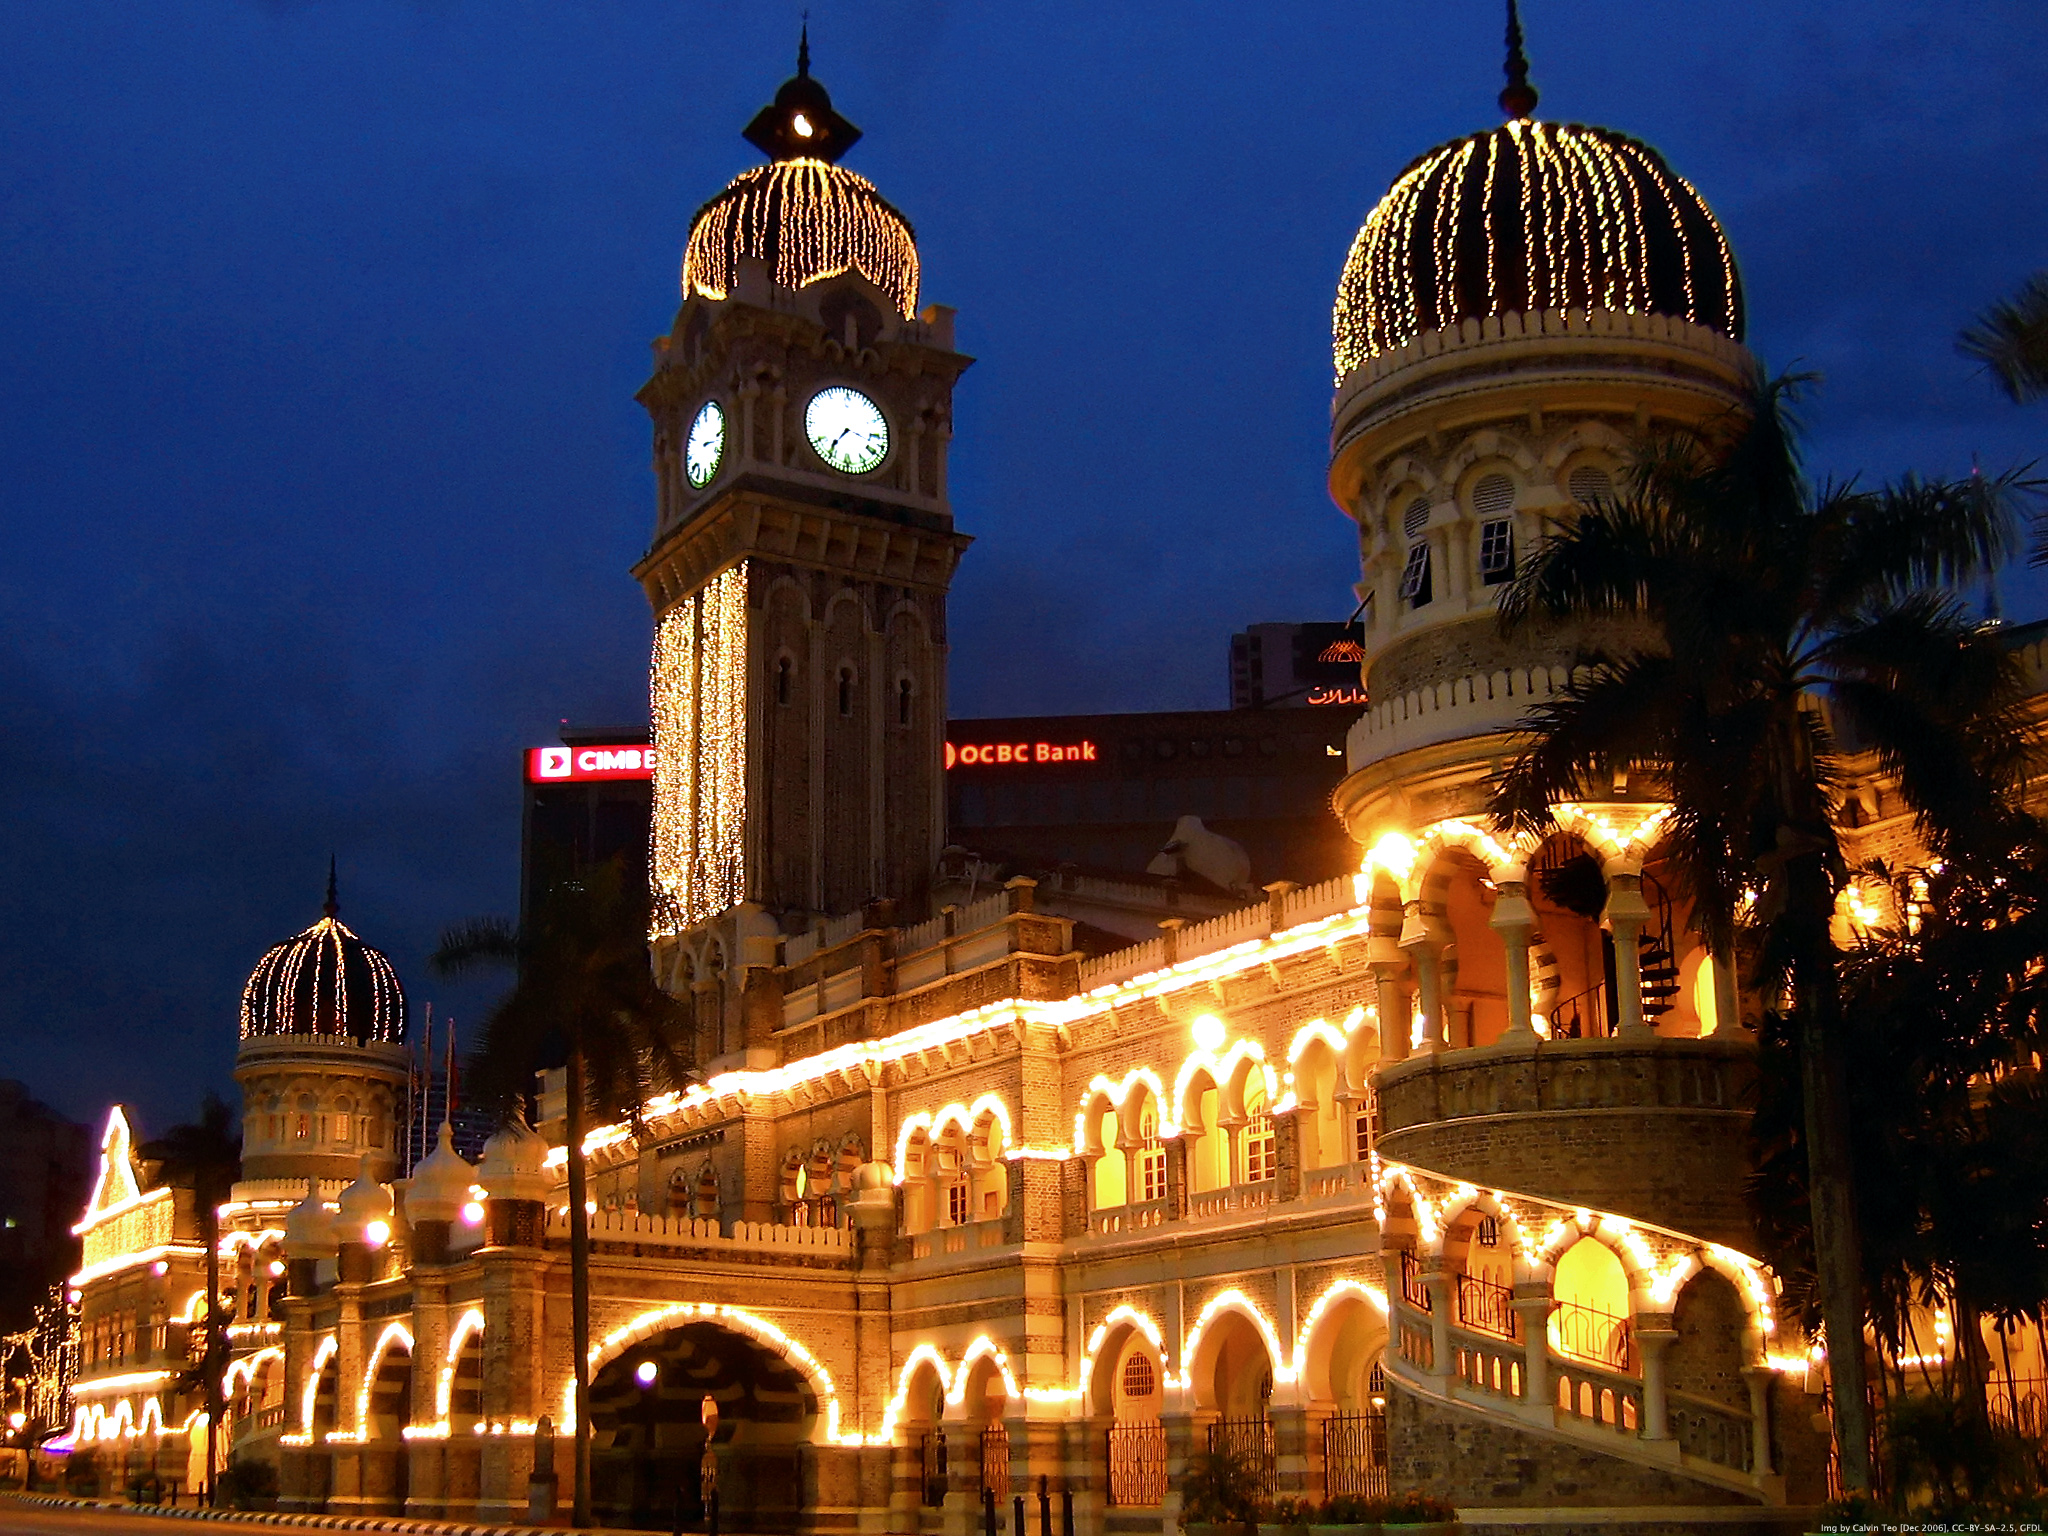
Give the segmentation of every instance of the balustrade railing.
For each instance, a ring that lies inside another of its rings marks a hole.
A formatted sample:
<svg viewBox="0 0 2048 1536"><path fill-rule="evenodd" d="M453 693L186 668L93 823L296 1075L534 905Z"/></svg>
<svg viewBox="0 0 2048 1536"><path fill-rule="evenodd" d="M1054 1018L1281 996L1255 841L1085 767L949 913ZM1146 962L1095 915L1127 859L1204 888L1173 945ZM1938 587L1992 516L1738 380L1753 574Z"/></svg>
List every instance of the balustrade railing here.
<svg viewBox="0 0 2048 1536"><path fill-rule="evenodd" d="M1631 1320L1582 1303L1561 1302L1556 1304L1551 1316L1552 1339L1558 1353L1621 1373L1632 1373L1636 1368Z"/></svg>
<svg viewBox="0 0 2048 1536"><path fill-rule="evenodd" d="M1453 1345L1454 1367L1456 1375L1469 1385L1492 1394L1518 1400L1522 1397L1525 1362L1520 1349L1490 1346L1470 1340L1456 1340Z"/></svg>
<svg viewBox="0 0 2048 1536"><path fill-rule="evenodd" d="M1167 1446L1165 1426L1155 1423L1143 1424L1114 1424L1106 1433L1106 1452L1108 1471L1107 1487L1109 1504L1120 1507L1156 1507L1163 1502L1167 1484Z"/></svg>
<svg viewBox="0 0 2048 1536"><path fill-rule="evenodd" d="M1641 1425L1641 1388L1639 1383L1604 1372L1584 1369L1567 1362L1552 1362L1557 1378L1557 1406L1563 1411L1587 1423L1629 1434L1637 1433Z"/></svg>
<svg viewBox="0 0 2048 1536"><path fill-rule="evenodd" d="M1148 1202L1136 1202L1120 1206L1090 1211L1090 1231L1099 1235L1112 1235L1123 1232L1143 1230L1164 1224L1168 1218L1167 1201L1162 1199Z"/></svg>
<svg viewBox="0 0 2048 1536"><path fill-rule="evenodd" d="M1511 1341L1522 1338L1520 1318L1513 1305L1514 1296L1511 1288L1476 1276L1458 1275L1456 1289L1456 1313L1459 1323L1465 1327L1496 1334Z"/></svg>
<svg viewBox="0 0 2048 1536"><path fill-rule="evenodd" d="M1404 1249L1400 1251L1399 1264L1400 1289L1403 1299L1410 1305L1424 1312L1433 1312L1433 1301L1423 1278L1421 1268L1410 1250Z"/></svg>
<svg viewBox="0 0 2048 1536"><path fill-rule="evenodd" d="M1378 1412L1334 1414L1323 1425L1324 1497L1386 1498L1387 1494L1387 1447L1385 1414Z"/></svg>
<svg viewBox="0 0 2048 1536"><path fill-rule="evenodd" d="M1752 1421L1747 1413L1689 1394L1673 1391L1666 1394L1669 1431L1685 1453L1745 1473L1752 1469L1753 1446Z"/></svg>

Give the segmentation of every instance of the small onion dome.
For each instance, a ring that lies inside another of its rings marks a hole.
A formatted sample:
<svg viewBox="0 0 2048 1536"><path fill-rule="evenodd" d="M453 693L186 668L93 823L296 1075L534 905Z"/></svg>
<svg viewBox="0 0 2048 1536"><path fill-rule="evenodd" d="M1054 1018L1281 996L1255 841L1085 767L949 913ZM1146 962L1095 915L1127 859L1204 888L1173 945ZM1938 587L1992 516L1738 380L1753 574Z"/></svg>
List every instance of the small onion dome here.
<svg viewBox="0 0 2048 1536"><path fill-rule="evenodd" d="M543 1137L516 1118L508 1122L485 1142L476 1180L492 1199L545 1202L550 1186L544 1167L549 1146Z"/></svg>
<svg viewBox="0 0 2048 1536"><path fill-rule="evenodd" d="M885 1161L871 1161L859 1164L854 1175L854 1188L858 1191L865 1191L893 1186L894 1179L893 1168Z"/></svg>
<svg viewBox="0 0 2048 1536"><path fill-rule="evenodd" d="M471 1198L471 1190L476 1181L476 1169L456 1152L453 1145L451 1124L445 1120L441 1124L437 1148L414 1168L406 1196L406 1214L409 1222L434 1221L454 1222Z"/></svg>
<svg viewBox="0 0 2048 1536"><path fill-rule="evenodd" d="M1453 329L1462 320L1541 311L1618 311L1676 316L1741 342L1744 329L1743 295L1732 251L1715 217L1699 193L1647 145L1609 129L1517 119L1431 150L1402 172L1357 233L1338 284L1333 323L1336 376L1340 381L1368 358L1400 348L1426 332Z"/></svg>
<svg viewBox="0 0 2048 1536"><path fill-rule="evenodd" d="M794 289L853 269L887 293L905 318L915 314L919 287L919 262L912 225L865 178L818 158L778 160L743 172L698 211L691 225L682 268L682 292L722 300L732 289L739 259L750 256L766 262L777 285Z"/></svg>
<svg viewBox="0 0 2048 1536"><path fill-rule="evenodd" d="M387 1239L394 1210L394 1201L390 1190L374 1178L371 1169L371 1154L364 1154L358 1178L340 1193L337 1225L342 1241L361 1242L366 1229L374 1222L385 1222Z"/></svg>
<svg viewBox="0 0 2048 1536"><path fill-rule="evenodd" d="M316 1259L335 1256L338 1248L334 1214L319 1195L316 1181L309 1178L306 1196L288 1212L284 1225L283 1249L288 1259Z"/></svg>
<svg viewBox="0 0 2048 1536"><path fill-rule="evenodd" d="M253 971L243 992L240 1031L242 1038L294 1035L350 1036L360 1043L399 1043L405 1036L406 1004L402 986L389 960L339 922L333 866L321 920L267 952Z"/></svg>

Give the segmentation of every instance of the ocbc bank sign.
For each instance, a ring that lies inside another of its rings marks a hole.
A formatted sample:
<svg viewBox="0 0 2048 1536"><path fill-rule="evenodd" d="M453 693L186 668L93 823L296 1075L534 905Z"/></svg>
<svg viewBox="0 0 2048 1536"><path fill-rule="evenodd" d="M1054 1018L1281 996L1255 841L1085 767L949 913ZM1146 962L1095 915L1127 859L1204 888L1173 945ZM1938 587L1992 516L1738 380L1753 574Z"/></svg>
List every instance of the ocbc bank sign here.
<svg viewBox="0 0 2048 1536"><path fill-rule="evenodd" d="M945 751L945 768L950 771L956 767L1001 766L1093 762L1098 761L1098 747L1091 739L1072 743L1038 741L959 744L947 741Z"/></svg>

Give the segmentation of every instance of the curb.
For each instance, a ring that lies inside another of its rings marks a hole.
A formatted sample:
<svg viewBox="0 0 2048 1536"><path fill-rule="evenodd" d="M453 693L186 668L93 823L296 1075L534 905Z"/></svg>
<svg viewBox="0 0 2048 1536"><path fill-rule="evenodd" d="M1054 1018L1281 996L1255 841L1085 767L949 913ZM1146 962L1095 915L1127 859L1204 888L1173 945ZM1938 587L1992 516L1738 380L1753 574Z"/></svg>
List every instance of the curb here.
<svg viewBox="0 0 2048 1536"><path fill-rule="evenodd" d="M268 1524L336 1530L375 1530L413 1536L535 1536L536 1532L569 1528L525 1526L514 1527L406 1519L402 1517L357 1516L206 1509L202 1507L157 1506L74 1498L56 1495L9 1492L3 1497L10 1502L60 1509L91 1510L163 1518ZM594 1527L585 1536L599 1536Z"/></svg>

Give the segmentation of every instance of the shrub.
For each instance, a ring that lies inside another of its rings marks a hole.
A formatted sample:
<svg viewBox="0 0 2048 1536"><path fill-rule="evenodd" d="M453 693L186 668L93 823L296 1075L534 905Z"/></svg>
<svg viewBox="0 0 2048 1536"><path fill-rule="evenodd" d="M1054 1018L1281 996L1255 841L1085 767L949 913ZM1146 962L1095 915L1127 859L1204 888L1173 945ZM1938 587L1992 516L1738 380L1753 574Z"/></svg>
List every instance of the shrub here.
<svg viewBox="0 0 2048 1536"><path fill-rule="evenodd" d="M1443 1500L1417 1492L1403 1492L1394 1495L1380 1505L1378 1517L1381 1523L1388 1525L1447 1523L1457 1519L1456 1507Z"/></svg>
<svg viewBox="0 0 2048 1536"><path fill-rule="evenodd" d="M276 1468L270 1463L261 1459L238 1457L230 1462L217 1479L216 1488L218 1501L231 1509L248 1510L260 1507L275 1498L278 1486Z"/></svg>
<svg viewBox="0 0 2048 1536"><path fill-rule="evenodd" d="M1254 1524L1259 1516L1263 1479L1249 1457L1213 1451L1201 1454L1191 1464L1185 1488L1183 1522L1199 1524Z"/></svg>
<svg viewBox="0 0 2048 1536"><path fill-rule="evenodd" d="M1263 1506L1258 1514L1261 1523L1286 1526L1308 1524L1316 1515L1316 1508L1310 1501L1292 1497L1280 1497Z"/></svg>
<svg viewBox="0 0 2048 1536"><path fill-rule="evenodd" d="M1313 1523L1332 1525L1361 1525L1378 1523L1380 1519L1379 1502L1359 1495L1340 1495L1328 1499Z"/></svg>
<svg viewBox="0 0 2048 1536"><path fill-rule="evenodd" d="M98 1451L89 1449L75 1449L63 1460L62 1477L66 1491L74 1496L88 1496L98 1492L101 1468Z"/></svg>

